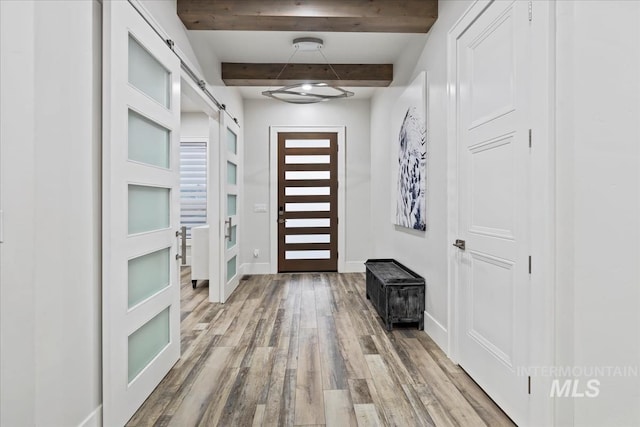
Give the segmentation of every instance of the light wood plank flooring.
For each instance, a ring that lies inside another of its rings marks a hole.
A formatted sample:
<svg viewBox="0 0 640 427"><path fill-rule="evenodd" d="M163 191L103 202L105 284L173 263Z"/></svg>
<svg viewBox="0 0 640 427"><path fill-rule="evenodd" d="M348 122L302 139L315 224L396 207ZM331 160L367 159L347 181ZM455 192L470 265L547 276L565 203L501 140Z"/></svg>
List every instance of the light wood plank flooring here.
<svg viewBox="0 0 640 427"><path fill-rule="evenodd" d="M345 426L503 426L514 425L464 371L452 363L425 333L414 328L397 328L389 334L366 297L364 274L311 273L253 276L243 281L225 305L207 302L208 287L199 284L196 290L191 289L188 269L183 271L182 302L182 357L127 425L134 426L286 426L309 425Z"/></svg>

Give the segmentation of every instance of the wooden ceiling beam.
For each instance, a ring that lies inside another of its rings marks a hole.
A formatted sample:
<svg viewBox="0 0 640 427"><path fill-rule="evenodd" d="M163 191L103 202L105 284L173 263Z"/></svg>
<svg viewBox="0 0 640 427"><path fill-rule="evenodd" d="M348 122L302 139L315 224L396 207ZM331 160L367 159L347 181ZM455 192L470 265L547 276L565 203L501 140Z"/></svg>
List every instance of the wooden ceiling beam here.
<svg viewBox="0 0 640 427"><path fill-rule="evenodd" d="M283 72L284 63L222 63L222 79L227 86L281 86L309 82L320 81L335 85L350 87L384 87L389 86L393 79L393 64L332 64L333 68L340 77L339 81L330 67L326 64L302 64L296 63L288 64ZM278 80L274 79L282 71Z"/></svg>
<svg viewBox="0 0 640 427"><path fill-rule="evenodd" d="M187 29L194 30L234 30L257 31L303 31L427 33L437 18L438 10L438 0L177 0L177 13Z"/></svg>

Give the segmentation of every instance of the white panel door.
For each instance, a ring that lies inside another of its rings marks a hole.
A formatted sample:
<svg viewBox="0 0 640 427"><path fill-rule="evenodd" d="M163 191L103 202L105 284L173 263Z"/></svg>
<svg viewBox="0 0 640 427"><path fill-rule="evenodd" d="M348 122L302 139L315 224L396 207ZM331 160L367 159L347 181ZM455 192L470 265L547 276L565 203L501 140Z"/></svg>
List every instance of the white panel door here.
<svg viewBox="0 0 640 427"><path fill-rule="evenodd" d="M239 241L240 225L240 198L242 149L239 136L240 132L239 126L225 114L221 114L220 156L221 203L221 237L221 252L222 256L221 265L221 284L220 301L224 303L239 284L240 278Z"/></svg>
<svg viewBox="0 0 640 427"><path fill-rule="evenodd" d="M180 357L180 325L178 253L176 232L179 227L179 185L180 61L126 1L110 1L104 2L103 63L104 79L103 118L103 362L103 426L120 426L126 423Z"/></svg>
<svg viewBox="0 0 640 427"><path fill-rule="evenodd" d="M495 1L489 5L457 41L458 92L459 238L466 241L466 250L460 250L458 261L459 281L459 363L515 422L521 424L526 420L528 396L526 377L518 376L518 368L527 365L528 322L528 243L529 237L528 194L529 146L528 142L529 30L527 1Z"/></svg>

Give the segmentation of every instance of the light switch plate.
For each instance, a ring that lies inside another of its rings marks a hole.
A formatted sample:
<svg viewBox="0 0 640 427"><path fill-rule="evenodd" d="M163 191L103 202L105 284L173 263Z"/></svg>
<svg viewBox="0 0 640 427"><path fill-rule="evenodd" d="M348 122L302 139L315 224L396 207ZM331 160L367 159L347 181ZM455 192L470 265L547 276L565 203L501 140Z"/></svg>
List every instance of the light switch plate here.
<svg viewBox="0 0 640 427"><path fill-rule="evenodd" d="M265 204L254 204L254 212L259 213L266 213L267 211L267 205Z"/></svg>

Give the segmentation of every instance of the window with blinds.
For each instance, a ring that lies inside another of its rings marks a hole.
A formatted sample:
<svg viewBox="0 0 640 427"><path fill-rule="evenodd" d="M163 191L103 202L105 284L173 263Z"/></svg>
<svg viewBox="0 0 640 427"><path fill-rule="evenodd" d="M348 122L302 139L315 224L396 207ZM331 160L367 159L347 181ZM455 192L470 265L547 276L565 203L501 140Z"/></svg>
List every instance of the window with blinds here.
<svg viewBox="0 0 640 427"><path fill-rule="evenodd" d="M207 153L206 142L181 142L180 149L180 187L181 225L187 227L187 238L191 238L191 228L196 226L205 225L207 220L207 190L206 186L207 174Z"/></svg>

